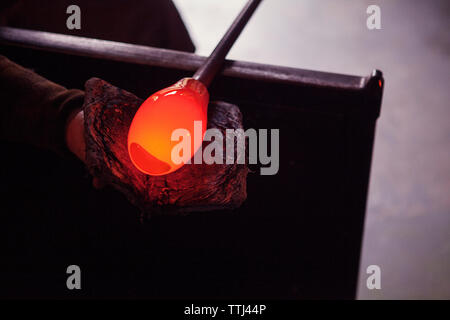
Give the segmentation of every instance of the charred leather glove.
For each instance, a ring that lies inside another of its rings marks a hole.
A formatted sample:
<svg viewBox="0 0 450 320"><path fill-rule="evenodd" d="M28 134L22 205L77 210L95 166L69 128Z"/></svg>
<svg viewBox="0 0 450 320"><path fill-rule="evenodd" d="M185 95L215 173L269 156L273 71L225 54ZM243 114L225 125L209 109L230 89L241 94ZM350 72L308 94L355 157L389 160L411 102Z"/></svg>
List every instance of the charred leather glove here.
<svg viewBox="0 0 450 320"><path fill-rule="evenodd" d="M175 172L161 176L152 176L144 174L134 167L128 155L127 142L128 131L134 115L143 101L127 91L115 87L100 79L92 78L86 82L85 87L86 93L84 107L84 118L86 149L86 164L90 173L99 179L101 183L110 185L125 194L130 201L147 213L164 213L213 210L214 209L229 209L239 207L246 198L246 179L248 170L246 164L225 164L197 164L185 165ZM209 104L208 113L208 128L217 128L225 135L225 129L242 129L242 114L237 106L222 102L215 102ZM204 141L203 147L209 143Z"/></svg>

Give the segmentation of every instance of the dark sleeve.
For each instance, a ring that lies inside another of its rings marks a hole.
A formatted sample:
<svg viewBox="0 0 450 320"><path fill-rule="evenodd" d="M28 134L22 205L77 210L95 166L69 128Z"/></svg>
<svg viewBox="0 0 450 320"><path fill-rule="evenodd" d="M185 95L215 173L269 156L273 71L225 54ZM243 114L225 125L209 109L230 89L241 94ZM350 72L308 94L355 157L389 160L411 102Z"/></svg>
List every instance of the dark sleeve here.
<svg viewBox="0 0 450 320"><path fill-rule="evenodd" d="M84 99L84 92L80 90L69 90L42 77L35 73L16 64L0 54L0 138L9 141L29 143L36 146L49 149L63 155L68 153L65 141L65 129L68 116L77 109L81 109Z"/></svg>

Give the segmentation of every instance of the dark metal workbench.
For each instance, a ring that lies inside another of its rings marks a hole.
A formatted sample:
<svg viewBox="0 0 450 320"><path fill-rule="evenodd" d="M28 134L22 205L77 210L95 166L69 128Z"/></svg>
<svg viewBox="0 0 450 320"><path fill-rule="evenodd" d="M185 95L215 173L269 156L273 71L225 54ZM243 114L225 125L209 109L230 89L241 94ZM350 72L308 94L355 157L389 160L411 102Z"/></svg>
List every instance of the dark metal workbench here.
<svg viewBox="0 0 450 320"><path fill-rule="evenodd" d="M109 189L99 191L92 189L80 164L63 161L43 151L8 143L1 143L11 156L2 158L2 168L28 168L24 170L1 170L2 194L5 198L0 210L9 213L4 224L8 228L1 274L7 275L0 289L0 296L113 297L189 298L193 297L264 298L354 298L355 294L375 126L380 110L383 85L382 74L377 71L367 77L350 76L228 60L222 74L211 85L211 97L240 105L246 128L280 128L280 170L276 176L260 176L257 167L248 177L248 199L239 210L201 213L180 217L157 217L140 226L136 211L119 193ZM88 78L96 76L143 97L183 77L192 75L205 58L193 54L107 41L4 27L0 29L0 53L50 79L67 87L81 88ZM84 286L80 293L69 292L65 287L65 268L70 264L79 264L84 272ZM15 195L29 193L29 199L17 201Z"/></svg>

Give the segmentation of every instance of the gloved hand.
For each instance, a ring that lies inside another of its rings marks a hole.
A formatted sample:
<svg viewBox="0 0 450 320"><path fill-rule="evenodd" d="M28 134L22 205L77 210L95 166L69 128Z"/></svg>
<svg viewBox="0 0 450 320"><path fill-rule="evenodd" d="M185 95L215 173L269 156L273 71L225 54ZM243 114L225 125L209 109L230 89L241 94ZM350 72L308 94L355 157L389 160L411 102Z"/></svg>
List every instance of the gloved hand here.
<svg viewBox="0 0 450 320"><path fill-rule="evenodd" d="M170 174L162 176L153 176L145 175L135 168L129 157L127 147L127 135L133 116L142 103L141 99L126 91L113 86L99 78L92 78L85 83L85 99L82 112L75 114L70 120L67 127L66 140L70 150L86 163L88 170L93 176L95 185L109 184L126 195L129 200L147 214L160 213L186 212L196 210L200 211L218 209L235 208L241 205L246 198L246 187L247 165L239 164L207 164L185 165L178 170ZM225 136L225 129L233 129L242 128L242 116L237 106L221 102L216 102L209 105L208 116L208 128L218 128ZM204 141L203 147L209 143Z"/></svg>
<svg viewBox="0 0 450 320"><path fill-rule="evenodd" d="M2 83L0 98L2 102L1 114L0 138L11 141L29 143L42 148L50 149L62 155L71 156L71 152L85 162L89 171L94 177L93 186L109 184L126 195L129 200L147 213L175 211L207 210L239 207L246 198L246 187L247 165L229 164L216 164L186 165L171 174L157 177L145 175L136 169L129 158L127 148L127 134L132 118L143 101L130 93L115 87L99 79L94 78L86 82L86 92L75 89L67 89L42 77L30 70L19 65L0 55L0 79ZM209 104L208 117L208 128L218 128L224 134L226 128L233 129L242 128L242 117L238 107L222 102Z"/></svg>

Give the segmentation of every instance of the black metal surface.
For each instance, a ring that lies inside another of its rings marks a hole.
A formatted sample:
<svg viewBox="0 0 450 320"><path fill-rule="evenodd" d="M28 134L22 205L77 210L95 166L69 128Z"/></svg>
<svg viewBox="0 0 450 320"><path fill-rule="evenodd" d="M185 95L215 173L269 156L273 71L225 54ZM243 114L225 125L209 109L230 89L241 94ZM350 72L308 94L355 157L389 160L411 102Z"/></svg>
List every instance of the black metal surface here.
<svg viewBox="0 0 450 320"><path fill-rule="evenodd" d="M234 21L204 64L200 67L194 75L193 78L202 82L207 88L215 76L222 66L229 51L256 9L262 0L249 0Z"/></svg>
<svg viewBox="0 0 450 320"><path fill-rule="evenodd" d="M210 88L211 97L240 105L246 128L280 128L280 170L276 176L260 176L257 168L248 176L248 198L240 210L198 213L182 217L158 217L143 225L139 224L136 210L118 193L108 188L98 191L92 188L81 164L62 160L50 154L21 145L2 143L2 149L10 156L1 158L2 206L5 239L2 254L0 296L192 298L196 297L227 298L354 298L355 294L375 125L380 109L383 79L379 71L368 77L356 77L241 62L229 62ZM0 53L48 78L69 87L82 88L85 80L96 75L143 98L189 74L205 60L195 55L95 40L2 28L0 32ZM83 288L80 292L67 291L65 268L70 264L80 264L83 274Z"/></svg>
<svg viewBox="0 0 450 320"><path fill-rule="evenodd" d="M207 58L184 52L143 46L111 41L95 39L45 32L5 27L0 27L0 42L5 45L24 47L39 50L86 57L96 59L121 62L147 66L158 67L183 71L190 71L186 74L194 72L205 62ZM226 76L291 84L300 84L313 86L332 87L347 89L361 89L369 78L284 67L246 62L233 61L227 60L220 75Z"/></svg>

